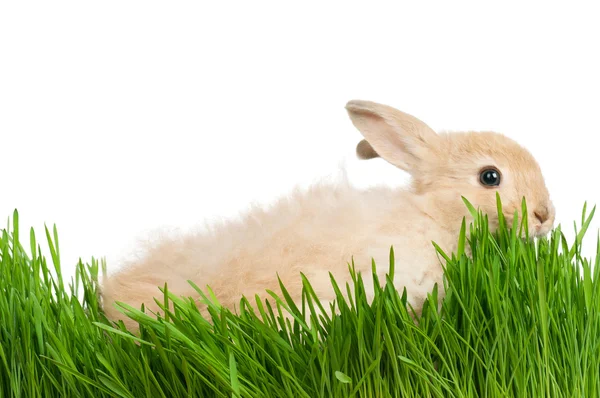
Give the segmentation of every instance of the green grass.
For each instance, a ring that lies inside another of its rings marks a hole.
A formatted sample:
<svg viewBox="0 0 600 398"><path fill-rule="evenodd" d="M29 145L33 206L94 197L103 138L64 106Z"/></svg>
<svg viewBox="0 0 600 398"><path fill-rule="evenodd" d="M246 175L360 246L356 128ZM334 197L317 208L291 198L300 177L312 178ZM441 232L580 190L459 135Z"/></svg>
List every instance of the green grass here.
<svg viewBox="0 0 600 398"><path fill-rule="evenodd" d="M212 324L204 320L191 301L173 297L165 290L161 302L173 301L174 309L165 320L124 305L124 311L140 323L141 337L135 338L120 325L112 327L99 309L97 279L103 267L93 258L89 264L78 263L74 279L68 287L62 283L57 229L45 232L51 255L48 262L41 254L33 230L30 234L31 248L20 246L18 214L14 212L11 229L3 230L0 242L0 397L70 396L169 397L327 397L378 396L595 397L600 396L600 267L581 257L581 242L594 213L587 215L585 207L576 240L569 245L558 226L546 240L519 239L519 222L507 226L503 218L497 234L489 233L487 218L478 213L474 225L464 224L457 253L441 253L446 262L445 285L448 293L440 310L428 302L416 324L403 294L392 287L392 268L386 282L371 275L353 275L356 287L338 286L338 316L317 320L314 315L318 302L305 279L305 300L297 309L284 295L275 306L243 299L237 315L211 303ZM372 305L367 305L362 280L375 277L376 294ZM299 316L294 325L283 323L280 308L289 308ZM341 291L348 289L352 300L344 301ZM312 314L306 324L300 320L305 312ZM435 288L429 302L438 302ZM464 253L468 248L472 259Z"/></svg>

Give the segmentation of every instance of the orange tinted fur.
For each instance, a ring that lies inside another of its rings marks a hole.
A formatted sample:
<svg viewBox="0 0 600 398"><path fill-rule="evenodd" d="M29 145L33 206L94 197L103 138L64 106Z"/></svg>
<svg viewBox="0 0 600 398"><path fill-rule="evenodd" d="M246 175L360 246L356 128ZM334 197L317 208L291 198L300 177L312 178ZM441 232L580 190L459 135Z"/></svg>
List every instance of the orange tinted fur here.
<svg viewBox="0 0 600 398"><path fill-rule="evenodd" d="M489 213L491 226L497 225L496 208L496 191L500 192L506 216L510 221L525 195L528 204L531 234L544 235L553 227L554 209L538 164L529 152L507 137L493 132L476 132L437 134L418 119L387 106L365 101L350 101L346 107L352 121L366 139L359 149L368 153L370 158L378 156L410 173L413 177L411 186L404 188L379 187L363 190L356 189L344 178L337 184L319 183L306 190L298 190L267 209L254 207L240 220L214 226L210 232L193 234L177 239L165 239L149 250L144 258L127 266L107 279L102 288L103 307L110 320L122 319L130 330L135 330L137 325L114 308L114 301L122 301L139 308L141 303L153 311L158 311L152 297L162 297L158 287L167 282L170 290L178 295L200 299L186 280L193 280L201 289L209 285L223 306L234 309L244 294L254 304L254 295L258 293L263 300L269 297L266 288L279 294L277 274L292 297L299 303L302 289L300 271L306 275L323 303L334 299L329 276L330 271L341 286L350 281L348 263L353 260L372 296L371 259L375 260L381 281L389 269L389 249L394 246L396 265L394 284L399 290L406 286L409 300L417 309L437 282L443 298L442 271L432 240L448 253L455 250L462 218L471 219L460 196ZM502 181L498 188L483 187L479 181L479 171L486 166L493 166L500 170ZM535 214L541 214L545 208L545 218L537 222Z"/></svg>

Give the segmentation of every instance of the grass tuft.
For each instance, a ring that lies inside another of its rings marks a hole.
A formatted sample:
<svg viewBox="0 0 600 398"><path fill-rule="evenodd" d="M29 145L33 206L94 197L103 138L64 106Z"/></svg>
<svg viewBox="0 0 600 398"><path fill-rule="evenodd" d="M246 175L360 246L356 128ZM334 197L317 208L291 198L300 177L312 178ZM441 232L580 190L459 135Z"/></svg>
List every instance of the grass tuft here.
<svg viewBox="0 0 600 398"><path fill-rule="evenodd" d="M140 324L140 335L135 337L121 324L111 324L103 314L98 302L98 277L106 266L93 257L89 263L78 262L74 279L67 287L63 284L57 228L44 230L51 261L42 256L34 231L30 230L30 249L21 247L18 214L15 210L11 227L1 231L0 242L0 397L70 396L111 397L348 397L361 396L505 397L509 396L600 397L600 256L593 262L581 256L581 244L594 213L584 206L580 227L576 229L576 239L570 246L558 226L547 238L535 240L520 233L527 230L527 217L515 217L510 226L501 215L502 207L498 197L499 227L495 233L489 231L488 218L464 200L476 221L470 225L463 221L456 253L444 253L435 245L444 263L446 296L438 307L438 285L432 290L419 318L407 304L406 292L393 287L393 265L384 282L377 279L374 262L372 275L356 274L353 263L348 265L354 284L342 286L330 278L337 295L335 316L320 315L324 310L305 276L303 302L294 304L282 284L282 298L274 294L271 302L241 297L238 314L221 307L212 291L193 286L209 306L211 323L202 317L191 299L176 297L164 285L156 292L165 314L162 318L122 303L121 310ZM366 277L375 279L375 299L368 304L362 279ZM286 321L283 311L292 311L295 319ZM394 263L393 247L390 251L390 264ZM521 214L527 214L524 201Z"/></svg>

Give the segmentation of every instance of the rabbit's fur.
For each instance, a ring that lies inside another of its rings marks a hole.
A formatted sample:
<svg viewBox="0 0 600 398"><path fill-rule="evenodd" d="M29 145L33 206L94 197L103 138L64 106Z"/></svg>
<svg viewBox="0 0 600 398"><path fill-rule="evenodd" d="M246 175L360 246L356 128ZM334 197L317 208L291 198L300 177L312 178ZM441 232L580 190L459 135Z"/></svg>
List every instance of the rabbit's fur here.
<svg viewBox="0 0 600 398"><path fill-rule="evenodd" d="M412 175L411 187L404 188L375 188L360 190L351 186L346 179L337 184L319 183L304 191L297 190L268 209L254 208L239 221L232 221L215 227L208 233L194 234L178 239L166 239L150 250L142 260L131 264L108 278L102 289L103 306L108 317L113 320L122 319L130 330L135 330L136 323L119 312L114 305L114 301L122 301L139 308L141 303L156 313L158 308L152 297L162 297L158 287L167 282L170 292L199 299L197 292L188 284L188 278L202 288L209 284L222 305L234 309L244 294L254 304L254 294L271 301L266 289L280 293L278 275L294 300L300 301L302 286L300 271L305 274L326 308L334 297L329 276L330 271L342 287L351 280L347 265L353 258L357 270L368 277L362 278L372 294L371 259L375 260L381 281L389 269L389 250L393 245L395 254L395 285L398 290L406 287L409 301L417 310L436 283L443 297L442 268L432 240L448 253L455 250L462 219L470 217L461 196L465 196L471 203L489 214L491 227L497 226L496 191L500 193L506 218L510 221L525 196L528 205L530 234L545 235L554 225L554 210L539 165L529 152L507 137L493 132L436 133L419 119L388 106L366 101L349 101L346 108L353 123L365 138L357 147L358 157L365 159L380 157ZM501 185L493 187L481 185L480 172L490 166L496 167L501 177Z"/></svg>

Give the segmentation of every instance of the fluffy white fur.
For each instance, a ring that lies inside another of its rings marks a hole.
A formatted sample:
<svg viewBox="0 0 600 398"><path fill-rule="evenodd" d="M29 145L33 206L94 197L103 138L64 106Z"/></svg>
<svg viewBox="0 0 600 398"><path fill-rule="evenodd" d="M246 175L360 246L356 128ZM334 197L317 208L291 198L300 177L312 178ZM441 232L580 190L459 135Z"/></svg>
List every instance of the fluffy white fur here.
<svg viewBox="0 0 600 398"><path fill-rule="evenodd" d="M192 279L200 288L209 285L223 305L234 309L243 295L251 299L257 294L263 299L271 299L266 289L280 293L277 276L281 278L294 300L300 301L302 288L300 272L305 273L324 304L333 299L329 271L341 285L351 281L347 264L354 258L357 270L363 273L365 283L370 282L371 258L376 261L381 281L388 271L390 246L394 247L396 262L394 284L399 290L406 286L410 303L418 309L436 282L442 288L442 270L432 240L448 253L455 250L462 219L470 217L462 201L461 195L490 214L492 227L495 225L495 194L500 191L507 219L511 219L525 196L530 210L530 232L539 236L546 233L553 227L554 209L538 165L529 152L507 137L493 132L469 132L438 135L419 119L384 105L363 101L350 101L346 107L352 121L365 138L357 147L357 155L364 159L379 157L412 174L411 187L399 189L381 187L364 190L353 188L344 177L339 183L319 183L306 190L298 190L267 209L255 207L240 220L214 226L210 232L161 241L140 260L128 265L105 282L102 291L104 310L109 318L123 320L130 330L136 330L136 324L118 311L114 305L115 301L122 301L139 308L141 303L154 312L159 309L152 298L162 296L158 288L167 282L170 290L179 295L200 299L187 281ZM497 168L503 177L500 186L492 188L482 185L479 180L480 171L489 166Z"/></svg>

